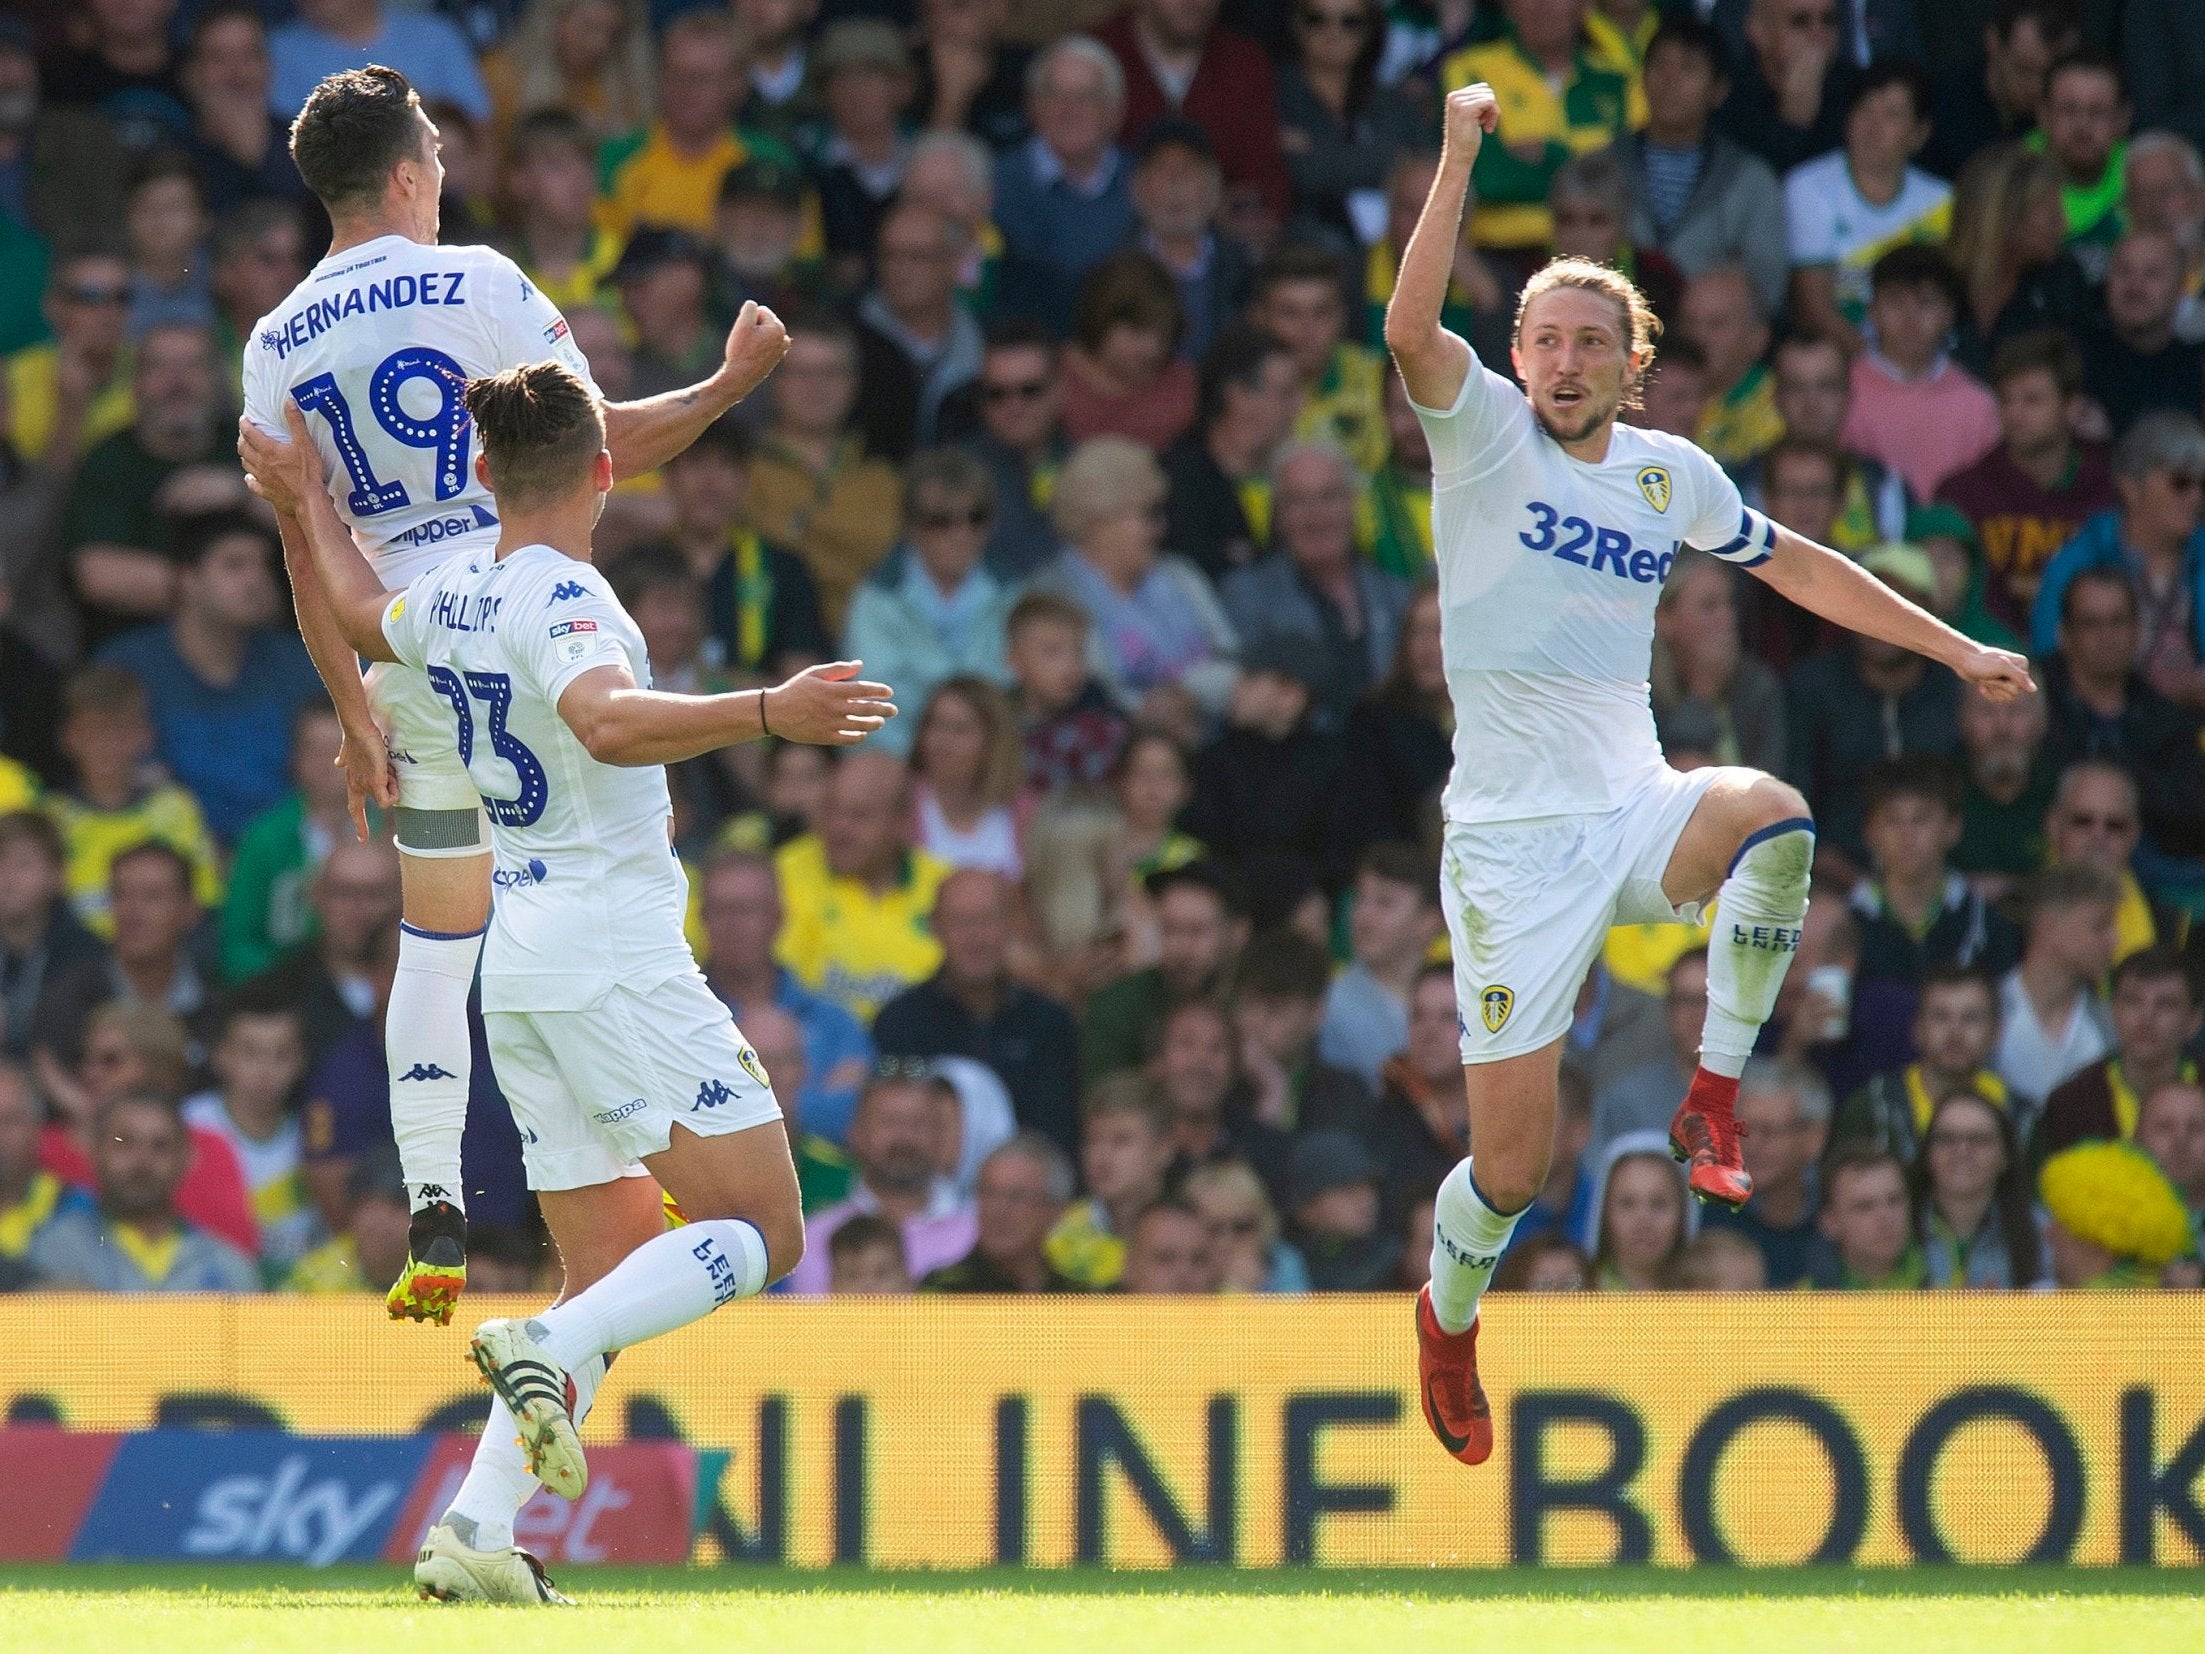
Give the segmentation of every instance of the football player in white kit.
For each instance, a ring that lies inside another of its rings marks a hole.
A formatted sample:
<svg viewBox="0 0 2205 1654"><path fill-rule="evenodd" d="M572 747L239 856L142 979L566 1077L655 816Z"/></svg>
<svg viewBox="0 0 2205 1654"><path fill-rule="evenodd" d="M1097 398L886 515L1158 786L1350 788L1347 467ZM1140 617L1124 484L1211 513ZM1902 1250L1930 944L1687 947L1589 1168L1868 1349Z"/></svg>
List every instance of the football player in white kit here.
<svg viewBox="0 0 2205 1654"><path fill-rule="evenodd" d="M498 515L472 464L474 430L460 392L466 379L551 356L589 382L589 369L558 310L507 257L483 246L437 246L441 167L436 131L398 71L373 67L330 75L314 88L292 129L293 156L333 220L331 251L253 331L244 353L245 413L262 430L280 434L289 402L307 410L336 508L388 588L402 587L456 553L487 549L498 537ZM314 602L296 521L280 522L303 635L345 727L344 762L364 836L363 798L392 807L403 872L403 926L385 1028L393 1127L414 1217L408 1266L388 1295L390 1315L447 1322L465 1278L465 1223L460 1154L472 1058L465 1011L492 896L483 804L454 746L452 701L417 670L385 663L361 679L355 658ZM721 370L697 386L642 402L604 406L616 476L636 475L663 463L769 374L786 342L748 305L730 333Z"/></svg>
<svg viewBox="0 0 2205 1654"><path fill-rule="evenodd" d="M1474 84L1447 97L1441 166L1404 257L1384 332L1434 454L1434 529L1446 665L1456 722L1454 766L1446 792L1442 895L1452 938L1472 1153L1441 1183L1430 1277L1416 1310L1426 1420L1452 1456L1476 1464L1491 1454L1494 1430L1475 1364L1478 1300L1516 1225L1545 1180L1553 1147L1560 1048L1580 985L1610 925L1690 919L1719 897L1699 1065L1669 1136L1697 1196L1737 1208L1750 1196L1733 1111L1739 1076L1798 944L1813 860L1814 828L1801 795L1773 777L1737 767L1671 772L1656 743L1647 683L1656 594L1683 546L1703 547L1820 616L1940 661L1997 700L2031 692L2025 660L1964 638L1839 555L1747 509L1726 473L1689 441L1616 423L1652 363L1654 322L1641 294L1615 269L1571 259L1553 261L1525 286L1511 352L1523 388L1488 369L1439 321L1474 158L1500 116L1491 88Z"/></svg>
<svg viewBox="0 0 2205 1654"><path fill-rule="evenodd" d="M498 1395L467 1478L422 1548L415 1575L424 1594L442 1599L554 1600L539 1566L514 1546L511 1521L538 1481L573 1499L587 1482L576 1430L614 1351L686 1324L785 1275L802 1254L803 1230L791 1153L767 1074L695 964L682 934L687 885L672 848L665 764L766 735L819 744L854 745L894 715L887 686L856 681L854 662L812 668L774 689L691 697L650 692L644 638L591 561L591 533L614 474L597 396L572 369L550 360L470 382L464 393L484 450L472 463L495 488L498 540L451 558L392 595L357 549L326 495L319 456L297 403L285 409L291 440L277 443L241 421L240 451L257 490L300 522L333 628L367 659L408 664L437 688L462 761L490 806L499 892L485 950L482 998L492 1054L522 1134L524 1162L567 1271L561 1301L526 1321L488 1321L476 1330L470 1352ZM666 1228L661 1188L689 1221Z"/></svg>

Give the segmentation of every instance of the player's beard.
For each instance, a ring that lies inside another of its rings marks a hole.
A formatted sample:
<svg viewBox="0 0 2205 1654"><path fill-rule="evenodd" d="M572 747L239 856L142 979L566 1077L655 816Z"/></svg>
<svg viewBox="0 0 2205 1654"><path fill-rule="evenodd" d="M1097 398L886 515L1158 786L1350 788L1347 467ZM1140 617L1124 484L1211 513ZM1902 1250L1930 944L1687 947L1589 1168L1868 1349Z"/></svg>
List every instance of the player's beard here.
<svg viewBox="0 0 2205 1654"><path fill-rule="evenodd" d="M1550 437L1562 444L1580 443L1616 420L1621 399L1614 397L1603 399L1594 397L1588 389L1585 399L1569 410L1551 411L1534 403L1535 416Z"/></svg>

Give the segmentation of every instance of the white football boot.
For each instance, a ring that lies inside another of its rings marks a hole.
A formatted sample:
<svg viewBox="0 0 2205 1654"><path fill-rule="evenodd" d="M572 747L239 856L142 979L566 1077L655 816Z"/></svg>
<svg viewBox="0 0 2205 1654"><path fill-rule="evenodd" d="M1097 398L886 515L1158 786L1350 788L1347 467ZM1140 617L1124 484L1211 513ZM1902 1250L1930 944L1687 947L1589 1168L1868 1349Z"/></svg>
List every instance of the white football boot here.
<svg viewBox="0 0 2205 1654"><path fill-rule="evenodd" d="M420 1549L414 1571L415 1582L422 1599L444 1602L483 1602L534 1605L572 1605L572 1600L558 1591L536 1556L515 1547L481 1551L463 1542L449 1521L433 1526Z"/></svg>
<svg viewBox="0 0 2205 1654"><path fill-rule="evenodd" d="M530 1471L550 1490L570 1500L579 1499L588 1481L586 1462L571 1412L574 1391L570 1375L535 1342L525 1321L501 1319L481 1323L470 1341L470 1358L511 1412Z"/></svg>

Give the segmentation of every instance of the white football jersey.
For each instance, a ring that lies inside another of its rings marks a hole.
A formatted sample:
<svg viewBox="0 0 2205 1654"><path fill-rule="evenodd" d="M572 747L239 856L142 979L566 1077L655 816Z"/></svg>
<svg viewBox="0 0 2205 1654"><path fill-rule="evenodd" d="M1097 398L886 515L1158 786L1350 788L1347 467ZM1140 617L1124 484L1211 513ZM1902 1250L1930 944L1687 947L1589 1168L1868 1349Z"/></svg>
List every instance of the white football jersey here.
<svg viewBox="0 0 2205 1654"><path fill-rule="evenodd" d="M245 413L262 429L284 435L283 399L298 399L320 450L333 502L388 588L399 588L461 549L494 544L498 524L491 496L475 476L472 423L460 398L464 380L554 357L595 385L560 313L510 259L488 247L425 245L391 234L327 257L253 331L244 356Z"/></svg>
<svg viewBox="0 0 2205 1654"><path fill-rule="evenodd" d="M616 982L640 991L695 968L682 931L688 884L669 842L670 797L663 766L617 767L595 761L557 711L558 698L577 677L600 666L625 664L640 685L649 682L645 641L600 572L547 546L534 544L498 560L486 548L451 557L389 600L382 631L399 661L422 670L453 710L459 755L483 798L492 826L496 898L482 963L485 1011L587 1010Z"/></svg>
<svg viewBox="0 0 2205 1654"><path fill-rule="evenodd" d="M1572 458L1543 430L1518 386L1474 361L1451 409L1415 409L1430 441L1433 461L1433 526L1448 684L1456 715L1453 769L1443 803L1448 821L1474 824L1607 812L1663 762L1653 728L1648 677L1656 599L1682 545L1697 546L1745 567L1766 559L1773 541L1768 520L1744 507L1735 484L1711 458L1687 440L1618 424L1606 459L1595 466Z"/></svg>

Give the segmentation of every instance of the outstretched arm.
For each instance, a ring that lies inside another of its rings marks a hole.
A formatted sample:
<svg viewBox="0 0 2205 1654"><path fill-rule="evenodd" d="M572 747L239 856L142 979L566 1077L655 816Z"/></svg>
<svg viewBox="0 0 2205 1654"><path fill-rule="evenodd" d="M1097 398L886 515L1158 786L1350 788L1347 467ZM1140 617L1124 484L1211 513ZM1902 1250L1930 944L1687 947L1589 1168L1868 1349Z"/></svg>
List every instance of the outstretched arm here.
<svg viewBox="0 0 2205 1654"><path fill-rule="evenodd" d="M301 566L311 572L297 592L302 611L320 606L340 644L371 660L386 661L397 659L382 630L382 616L391 598L335 511L327 493L321 461L296 402L287 397L282 405L290 439L275 439L241 418L238 453L247 473L248 486L300 532L308 553Z"/></svg>
<svg viewBox="0 0 2205 1654"><path fill-rule="evenodd" d="M722 365L708 378L692 386L635 402L603 404L607 446L612 456L616 479L646 474L688 448L706 427L763 383L789 347L786 328L770 309L746 300L728 335Z"/></svg>
<svg viewBox="0 0 2205 1654"><path fill-rule="evenodd" d="M1769 558L1750 571L1792 602L1840 626L1907 649L1948 666L1964 680L1978 684L1989 699L2005 701L2034 691L2025 657L1976 643L1912 602L1847 557L1777 524Z"/></svg>
<svg viewBox="0 0 2205 1654"><path fill-rule="evenodd" d="M1441 318L1458 247L1472 168L1485 135L1496 128L1500 112L1492 90L1481 82L1450 92L1445 102L1442 159L1417 224L1402 256L1394 292L1387 309L1384 334L1413 402L1430 409L1447 409L1453 405L1473 362L1469 344L1442 326Z"/></svg>
<svg viewBox="0 0 2205 1654"><path fill-rule="evenodd" d="M595 760L608 765L641 766L675 763L768 735L813 745L855 746L897 714L888 685L856 680L859 662L838 662L809 668L776 687L703 696L670 694L638 688L628 667L609 664L580 674L559 696L556 710Z"/></svg>

